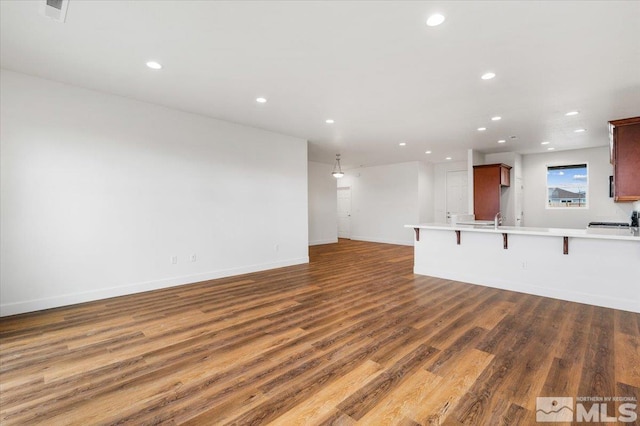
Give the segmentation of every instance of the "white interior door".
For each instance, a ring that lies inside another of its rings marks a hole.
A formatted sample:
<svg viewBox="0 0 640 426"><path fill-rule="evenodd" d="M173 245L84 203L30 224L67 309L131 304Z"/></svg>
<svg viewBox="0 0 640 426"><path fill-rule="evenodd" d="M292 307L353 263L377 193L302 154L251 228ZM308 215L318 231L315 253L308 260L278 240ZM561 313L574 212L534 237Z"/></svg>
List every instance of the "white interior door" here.
<svg viewBox="0 0 640 426"><path fill-rule="evenodd" d="M450 222L451 215L456 214L468 214L468 179L467 170L461 171L451 171L447 172L447 180L446 178L447 189L446 193L447 223Z"/></svg>
<svg viewBox="0 0 640 426"><path fill-rule="evenodd" d="M351 199L351 187L339 187L337 190L337 194L338 238L350 238Z"/></svg>

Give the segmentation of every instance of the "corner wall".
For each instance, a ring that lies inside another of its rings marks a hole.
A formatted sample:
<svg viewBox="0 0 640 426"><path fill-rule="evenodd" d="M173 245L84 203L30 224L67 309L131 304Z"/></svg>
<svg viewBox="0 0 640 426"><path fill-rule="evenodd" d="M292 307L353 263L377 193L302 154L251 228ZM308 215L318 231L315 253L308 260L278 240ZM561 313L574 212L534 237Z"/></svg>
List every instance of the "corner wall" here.
<svg viewBox="0 0 640 426"><path fill-rule="evenodd" d="M434 221L434 168L433 164L422 163L418 163L419 182L418 184L419 212L418 223L429 223Z"/></svg>
<svg viewBox="0 0 640 426"><path fill-rule="evenodd" d="M1 162L0 315L9 315L272 268L308 262L307 165L307 141L273 133L3 70L1 75Z"/></svg>
<svg viewBox="0 0 640 426"><path fill-rule="evenodd" d="M338 242L337 229L337 179L332 176L333 166L331 165L309 161L308 166L309 232L309 245L315 245L333 243Z"/></svg>

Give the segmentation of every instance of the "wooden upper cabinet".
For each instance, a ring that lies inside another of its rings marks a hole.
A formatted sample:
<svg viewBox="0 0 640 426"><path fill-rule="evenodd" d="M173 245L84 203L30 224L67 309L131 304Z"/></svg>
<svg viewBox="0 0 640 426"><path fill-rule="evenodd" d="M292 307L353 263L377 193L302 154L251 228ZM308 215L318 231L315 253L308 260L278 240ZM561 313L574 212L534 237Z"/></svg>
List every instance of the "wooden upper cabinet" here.
<svg viewBox="0 0 640 426"><path fill-rule="evenodd" d="M616 202L627 201L635 201L640 200L640 117L609 121L610 137L611 161L613 165L614 181L614 199Z"/></svg>
<svg viewBox="0 0 640 426"><path fill-rule="evenodd" d="M500 167L500 185L505 187L509 187L510 185L510 171L511 167L501 164Z"/></svg>
<svg viewBox="0 0 640 426"><path fill-rule="evenodd" d="M503 164L491 164L487 165L474 166L474 212L476 220L493 220L496 214L501 211L501 206L500 202L501 196L501 188L510 186L510 166Z"/></svg>

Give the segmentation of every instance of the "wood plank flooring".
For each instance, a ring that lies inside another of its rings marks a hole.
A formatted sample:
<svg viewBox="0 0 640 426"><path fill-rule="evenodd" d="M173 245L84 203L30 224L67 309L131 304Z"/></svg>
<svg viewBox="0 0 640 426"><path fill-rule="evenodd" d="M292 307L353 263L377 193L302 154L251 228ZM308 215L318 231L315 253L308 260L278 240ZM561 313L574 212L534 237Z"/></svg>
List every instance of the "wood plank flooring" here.
<svg viewBox="0 0 640 426"><path fill-rule="evenodd" d="M640 315L416 275L412 274L412 247L341 240L338 244L310 247L310 264L240 276L0 319L0 424L170 424L379 425L535 424L536 396L615 396L640 397Z"/></svg>

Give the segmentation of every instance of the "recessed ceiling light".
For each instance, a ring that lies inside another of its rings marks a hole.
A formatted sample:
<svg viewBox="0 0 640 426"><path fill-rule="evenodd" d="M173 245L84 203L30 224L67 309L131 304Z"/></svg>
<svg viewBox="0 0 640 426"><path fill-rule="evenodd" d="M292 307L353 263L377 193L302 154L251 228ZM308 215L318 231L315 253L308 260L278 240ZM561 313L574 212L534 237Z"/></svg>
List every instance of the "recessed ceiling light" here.
<svg viewBox="0 0 640 426"><path fill-rule="evenodd" d="M452 157L447 157L444 159L448 160L452 160Z"/></svg>
<svg viewBox="0 0 640 426"><path fill-rule="evenodd" d="M579 114L579 111L571 111L564 114L567 116L574 116Z"/></svg>
<svg viewBox="0 0 640 426"><path fill-rule="evenodd" d="M427 150L426 152L425 150L425 154L430 154L433 152L431 150Z"/></svg>
<svg viewBox="0 0 640 426"><path fill-rule="evenodd" d="M506 140L498 140L497 143L501 144L506 143Z"/></svg>
<svg viewBox="0 0 640 426"><path fill-rule="evenodd" d="M487 72L481 76L481 79L485 80L489 80L494 78L496 75L495 73L491 72Z"/></svg>
<svg viewBox="0 0 640 426"><path fill-rule="evenodd" d="M573 131L576 133L581 133L586 131L586 129L582 128L580 128Z"/></svg>
<svg viewBox="0 0 640 426"><path fill-rule="evenodd" d="M546 149L550 151L555 150L555 148L554 147L550 147Z"/></svg>
<svg viewBox="0 0 640 426"><path fill-rule="evenodd" d="M149 68L156 70L162 69L162 65L159 63L155 61L148 61L147 63L146 61L146 66Z"/></svg>
<svg viewBox="0 0 640 426"><path fill-rule="evenodd" d="M501 120L502 117L498 116L495 116L490 119L493 121L497 121Z"/></svg>
<svg viewBox="0 0 640 426"><path fill-rule="evenodd" d="M540 143L542 144L540 145L547 145L551 143L548 141L544 141Z"/></svg>
<svg viewBox="0 0 640 426"><path fill-rule="evenodd" d="M256 102L261 103L266 103L267 101L267 99L263 97L258 97L257 99L256 97Z"/></svg>
<svg viewBox="0 0 640 426"><path fill-rule="evenodd" d="M324 121L328 124L333 124L335 121L332 119L328 119Z"/></svg>
<svg viewBox="0 0 640 426"><path fill-rule="evenodd" d="M432 26L431 27L440 25L441 24L445 21L445 17L443 15L439 14L434 14L430 16L429 17L426 22L428 26Z"/></svg>
<svg viewBox="0 0 640 426"><path fill-rule="evenodd" d="M476 130L480 131L484 131L487 129L484 127L480 127Z"/></svg>
<svg viewBox="0 0 640 426"><path fill-rule="evenodd" d="M401 142L400 141L399 146L406 146L406 142Z"/></svg>

